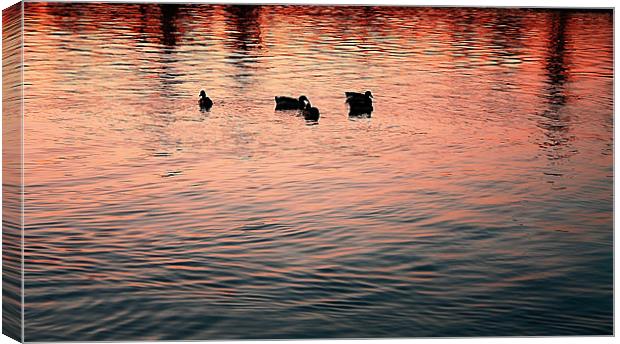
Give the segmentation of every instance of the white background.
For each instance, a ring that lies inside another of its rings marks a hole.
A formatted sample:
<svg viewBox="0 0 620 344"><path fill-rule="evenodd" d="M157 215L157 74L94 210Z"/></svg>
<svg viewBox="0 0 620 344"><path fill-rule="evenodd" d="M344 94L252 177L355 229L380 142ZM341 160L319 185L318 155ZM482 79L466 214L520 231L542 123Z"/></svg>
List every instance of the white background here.
<svg viewBox="0 0 620 344"><path fill-rule="evenodd" d="M241 3L255 3L336 4L404 5L457 6L487 6L534 7L602 7L611 8L615 6L615 1L609 0L594 0L586 1L582 0L558 1L543 0L539 1L529 0L448 0L444 1L434 0L376 0L372 1L332 0L262 0L191 1L175 0L164 1L160 0L142 1L114 1L107 0L107 2L168 2ZM544 337L540 338L478 338L456 339L399 339L377 340L326 340L280 341L209 341L208 343L217 344L223 343L232 344L263 344L271 342L280 344L414 344L515 344L533 344L548 343L555 344L564 343L568 344L585 343L591 343L595 344L620 342L616 338L610 337ZM3 9L17 2L16 0L0 0L0 7ZM0 344L16 343L14 341L0 334ZM614 29L614 56L616 56L616 50L618 39L618 32ZM614 81L614 104L616 104L618 89L618 84ZM619 187L618 184L614 182L614 206ZM620 220L614 215L614 233ZM614 267L614 285L617 285L618 275ZM618 299L614 296L614 310L618 309ZM614 10L614 23L617 23L618 15ZM617 137L618 128L614 125L614 137ZM614 266L617 267L617 257L614 253ZM614 161L617 162L616 153L614 148ZM140 342L144 343L164 343L162 342ZM80 2L90 2L87 0L80 0ZM614 163L614 171L618 164ZM614 57L614 72L616 63ZM194 343L205 343L207 342L190 342Z"/></svg>

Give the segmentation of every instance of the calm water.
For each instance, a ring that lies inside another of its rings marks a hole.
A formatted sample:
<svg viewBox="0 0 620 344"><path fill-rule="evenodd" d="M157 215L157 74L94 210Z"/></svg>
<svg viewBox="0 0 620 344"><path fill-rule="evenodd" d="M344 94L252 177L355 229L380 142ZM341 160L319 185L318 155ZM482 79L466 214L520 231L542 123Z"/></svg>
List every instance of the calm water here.
<svg viewBox="0 0 620 344"><path fill-rule="evenodd" d="M613 80L612 12L361 7L261 7L26 3L25 72L26 341L79 340L551 335L612 334L612 218ZM293 112L274 112L273 95L306 95L323 113L318 125L308 125ZM343 91L368 89L375 94L375 111L371 119L348 119ZM202 114L197 107L198 93L203 87L215 101L212 112Z"/></svg>

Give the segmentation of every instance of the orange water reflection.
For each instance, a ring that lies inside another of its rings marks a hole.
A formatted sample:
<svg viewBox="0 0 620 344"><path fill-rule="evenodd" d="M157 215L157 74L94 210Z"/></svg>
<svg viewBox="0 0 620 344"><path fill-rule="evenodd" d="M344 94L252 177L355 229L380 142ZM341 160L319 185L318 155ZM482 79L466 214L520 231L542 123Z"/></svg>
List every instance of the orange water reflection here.
<svg viewBox="0 0 620 344"><path fill-rule="evenodd" d="M313 337L307 328L325 328L326 337L474 335L606 334L611 329L612 165L612 16L610 11L292 6L259 6L26 3L26 119L25 128L27 236L26 289L33 312L25 318L33 340L63 340L62 334L86 340L159 339L248 338ZM294 113L274 112L273 95L306 95L322 110L319 125L309 127ZM348 119L343 91L367 89L375 94L375 111L371 119ZM197 111L197 93L204 87L216 104L208 114ZM556 307L578 303L594 305L589 309ZM62 325L48 314L52 307L61 315ZM107 306L101 305L96 295L107 295ZM524 314L510 318L507 309Z"/></svg>

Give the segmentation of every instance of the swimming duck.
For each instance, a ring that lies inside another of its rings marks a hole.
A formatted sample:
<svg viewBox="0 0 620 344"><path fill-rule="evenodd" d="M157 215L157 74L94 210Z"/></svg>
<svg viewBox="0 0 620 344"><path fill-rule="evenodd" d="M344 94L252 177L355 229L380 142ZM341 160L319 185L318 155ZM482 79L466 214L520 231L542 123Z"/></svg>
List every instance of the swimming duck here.
<svg viewBox="0 0 620 344"><path fill-rule="evenodd" d="M351 92L345 92L346 100L345 102L349 105L349 116L359 116L365 114L370 115L374 109L372 105L372 99L373 97L371 91L366 91L365 93Z"/></svg>
<svg viewBox="0 0 620 344"><path fill-rule="evenodd" d="M358 99L358 100L366 98L373 98L371 91L367 90L365 93L353 92L345 92L347 99L352 98Z"/></svg>
<svg viewBox="0 0 620 344"><path fill-rule="evenodd" d="M303 110L305 107L305 102L308 101L309 103L307 96L301 95L298 99L290 97L284 96L276 96L275 98L276 106L275 110Z"/></svg>
<svg viewBox="0 0 620 344"><path fill-rule="evenodd" d="M199 97L199 105L201 110L208 111L213 105L213 101L209 98L204 90L201 90Z"/></svg>
<svg viewBox="0 0 620 344"><path fill-rule="evenodd" d="M308 100L302 112L305 120L308 121L318 122L320 115L319 109L315 107L314 108Z"/></svg>

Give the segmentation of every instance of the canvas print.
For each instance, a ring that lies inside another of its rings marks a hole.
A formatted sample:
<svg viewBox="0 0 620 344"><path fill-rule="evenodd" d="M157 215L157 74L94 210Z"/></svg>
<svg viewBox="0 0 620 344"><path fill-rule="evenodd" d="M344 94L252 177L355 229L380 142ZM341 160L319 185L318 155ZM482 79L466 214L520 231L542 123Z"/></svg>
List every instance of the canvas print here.
<svg viewBox="0 0 620 344"><path fill-rule="evenodd" d="M478 8L450 7L23 2L3 10L3 333L21 341L96 341L613 335L613 10L598 8Z"/></svg>

